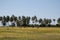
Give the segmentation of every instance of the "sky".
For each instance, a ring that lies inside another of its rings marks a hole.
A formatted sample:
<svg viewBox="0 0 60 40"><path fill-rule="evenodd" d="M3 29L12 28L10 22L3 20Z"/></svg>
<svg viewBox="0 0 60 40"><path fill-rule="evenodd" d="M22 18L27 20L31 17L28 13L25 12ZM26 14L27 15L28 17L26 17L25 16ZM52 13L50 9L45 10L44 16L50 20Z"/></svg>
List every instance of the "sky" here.
<svg viewBox="0 0 60 40"><path fill-rule="evenodd" d="M60 17L60 0L0 0L0 16L4 16L5 14L5 16L9 15L9 16L13 15L18 16L31 16L31 17L35 15L39 18L53 18L51 19L55 18L56 19Z"/></svg>

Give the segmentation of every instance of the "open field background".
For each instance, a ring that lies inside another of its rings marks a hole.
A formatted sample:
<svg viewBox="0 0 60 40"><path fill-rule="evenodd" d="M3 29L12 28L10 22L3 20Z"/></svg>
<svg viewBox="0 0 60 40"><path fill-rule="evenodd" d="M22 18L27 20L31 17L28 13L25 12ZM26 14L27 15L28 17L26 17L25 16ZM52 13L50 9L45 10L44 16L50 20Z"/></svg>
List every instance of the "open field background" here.
<svg viewBox="0 0 60 40"><path fill-rule="evenodd" d="M25 28L13 27L0 27L0 40L60 40L60 28L58 27L59 28L55 27L49 27L51 28L47 27L37 28Z"/></svg>

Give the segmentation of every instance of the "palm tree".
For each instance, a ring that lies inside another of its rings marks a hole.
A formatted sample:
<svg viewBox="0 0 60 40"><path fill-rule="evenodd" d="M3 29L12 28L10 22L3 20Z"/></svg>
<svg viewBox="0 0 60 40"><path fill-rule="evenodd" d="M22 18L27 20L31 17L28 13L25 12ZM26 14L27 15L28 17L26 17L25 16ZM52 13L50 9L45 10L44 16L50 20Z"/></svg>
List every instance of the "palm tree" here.
<svg viewBox="0 0 60 40"><path fill-rule="evenodd" d="M34 17L32 17L32 21L34 24Z"/></svg>
<svg viewBox="0 0 60 40"><path fill-rule="evenodd" d="M30 17L26 17L26 24L29 25L30 21Z"/></svg>
<svg viewBox="0 0 60 40"><path fill-rule="evenodd" d="M17 17L14 17L14 21L16 22L17 21Z"/></svg>
<svg viewBox="0 0 60 40"><path fill-rule="evenodd" d="M16 18L13 14L11 17L12 21L11 19L12 25L13 26L15 26L15 23L17 19L17 16Z"/></svg>
<svg viewBox="0 0 60 40"><path fill-rule="evenodd" d="M2 21L2 17L0 15L0 21Z"/></svg>
<svg viewBox="0 0 60 40"><path fill-rule="evenodd" d="M6 18L6 24L7 22L9 27L9 22L10 18L8 15Z"/></svg>
<svg viewBox="0 0 60 40"><path fill-rule="evenodd" d="M40 17L39 22L41 26L43 20L42 20Z"/></svg>
<svg viewBox="0 0 60 40"><path fill-rule="evenodd" d="M12 25L13 19L14 18L10 17L11 27Z"/></svg>
<svg viewBox="0 0 60 40"><path fill-rule="evenodd" d="M21 26L22 25L22 21L21 16L19 16L17 22L17 26Z"/></svg>
<svg viewBox="0 0 60 40"><path fill-rule="evenodd" d="M20 21L18 20L17 19L16 23L19 28L20 26Z"/></svg>
<svg viewBox="0 0 60 40"><path fill-rule="evenodd" d="M48 26L48 19L44 18L44 22L45 26Z"/></svg>
<svg viewBox="0 0 60 40"><path fill-rule="evenodd" d="M24 16L22 16L23 26L26 26L26 17Z"/></svg>
<svg viewBox="0 0 60 40"><path fill-rule="evenodd" d="M2 16L0 16L0 23L2 23Z"/></svg>
<svg viewBox="0 0 60 40"><path fill-rule="evenodd" d="M60 26L60 18L59 19L58 17L57 22Z"/></svg>
<svg viewBox="0 0 60 40"><path fill-rule="evenodd" d="M3 16L2 21L2 25L5 26L6 26L6 18L7 17Z"/></svg>
<svg viewBox="0 0 60 40"><path fill-rule="evenodd" d="M35 23L34 26L36 25L37 19L37 17L35 16L32 17L32 22Z"/></svg>
<svg viewBox="0 0 60 40"><path fill-rule="evenodd" d="M14 20L15 26L17 27L16 21L18 20L16 16L15 15Z"/></svg>
<svg viewBox="0 0 60 40"><path fill-rule="evenodd" d="M55 21L57 20L53 19L54 23L55 23Z"/></svg>
<svg viewBox="0 0 60 40"><path fill-rule="evenodd" d="M50 27L52 20L51 19L48 19L48 24Z"/></svg>
<svg viewBox="0 0 60 40"><path fill-rule="evenodd" d="M36 15L35 17L34 15L32 18L33 23L35 23L37 19Z"/></svg>
<svg viewBox="0 0 60 40"><path fill-rule="evenodd" d="M34 16L35 21L35 25L38 21L37 18L38 17Z"/></svg>
<svg viewBox="0 0 60 40"><path fill-rule="evenodd" d="M2 17L0 15L0 24L2 21Z"/></svg>
<svg viewBox="0 0 60 40"><path fill-rule="evenodd" d="M21 17L19 15L18 19L21 21Z"/></svg>

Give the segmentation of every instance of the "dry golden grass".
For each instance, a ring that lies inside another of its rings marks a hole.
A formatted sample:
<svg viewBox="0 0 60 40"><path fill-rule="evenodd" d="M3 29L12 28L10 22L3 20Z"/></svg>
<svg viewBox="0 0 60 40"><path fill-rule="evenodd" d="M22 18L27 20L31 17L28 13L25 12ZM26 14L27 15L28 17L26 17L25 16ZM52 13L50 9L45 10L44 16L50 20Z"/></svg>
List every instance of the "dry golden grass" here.
<svg viewBox="0 0 60 40"><path fill-rule="evenodd" d="M60 28L54 27L56 28L52 27L49 28L49 27L44 28L46 27L40 28L42 27L38 28L28 28L30 27L25 28L13 27L0 27L0 40L60 40Z"/></svg>

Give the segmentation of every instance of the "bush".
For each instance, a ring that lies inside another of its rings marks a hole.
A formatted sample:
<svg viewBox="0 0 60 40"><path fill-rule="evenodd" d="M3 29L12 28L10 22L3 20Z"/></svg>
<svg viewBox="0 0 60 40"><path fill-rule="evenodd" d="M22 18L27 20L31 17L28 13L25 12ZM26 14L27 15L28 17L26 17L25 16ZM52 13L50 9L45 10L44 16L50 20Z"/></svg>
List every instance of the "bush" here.
<svg viewBox="0 0 60 40"><path fill-rule="evenodd" d="M56 24L56 27L60 27L60 24Z"/></svg>

